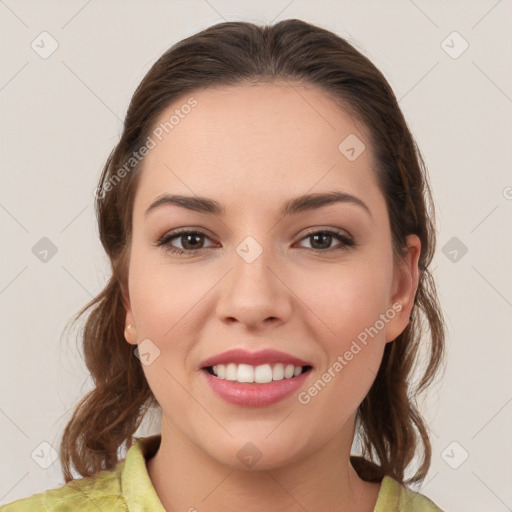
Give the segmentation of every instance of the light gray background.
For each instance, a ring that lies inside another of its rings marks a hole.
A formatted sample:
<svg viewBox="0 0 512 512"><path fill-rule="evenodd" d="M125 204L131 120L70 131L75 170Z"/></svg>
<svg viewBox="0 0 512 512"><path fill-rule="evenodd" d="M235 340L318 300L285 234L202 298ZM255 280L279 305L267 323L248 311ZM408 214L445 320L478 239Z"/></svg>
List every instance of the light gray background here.
<svg viewBox="0 0 512 512"><path fill-rule="evenodd" d="M0 301L2 339L0 420L1 442L0 504L63 485L58 460L45 469L37 463L52 462L51 444L57 451L61 434L73 407L91 385L71 332L63 335L66 322L106 283L109 267L98 240L92 197L104 161L119 136L129 99L149 67L172 43L224 19L268 23L298 17L331 30L348 39L373 60L392 85L429 168L438 218L438 247L433 267L448 325L448 360L444 378L431 391L422 408L432 427L433 463L421 491L448 511L483 510L493 512L512 510L512 385L511 370L512 257L512 146L512 51L512 1L304 1L296 0L239 2L223 0L169 1L30 1L0 0L2 62L0 73L2 183L0 193L0 227L2 235ZM48 237L59 251L44 263L31 250L42 237ZM30 45L43 45L40 34L45 30L59 43L56 51L44 60ZM141 434L159 431L157 422L145 426ZM466 40L470 47L454 59Z"/></svg>

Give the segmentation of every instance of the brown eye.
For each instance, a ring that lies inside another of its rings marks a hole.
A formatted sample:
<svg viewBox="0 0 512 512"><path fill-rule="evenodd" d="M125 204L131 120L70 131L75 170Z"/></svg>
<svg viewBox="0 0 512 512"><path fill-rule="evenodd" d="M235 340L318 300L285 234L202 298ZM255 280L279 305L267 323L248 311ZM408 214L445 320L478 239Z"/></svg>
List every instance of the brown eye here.
<svg viewBox="0 0 512 512"><path fill-rule="evenodd" d="M177 254L184 255L193 255L208 247L204 246L205 240L211 238L201 231L190 231L183 230L164 234L155 245L159 246L163 246L166 251ZM309 240L311 245L311 250L320 253L347 249L355 246L355 242L347 235L342 231L328 229L309 232L301 241ZM332 242L338 240L338 246L332 246ZM176 246L177 242L182 247Z"/></svg>
<svg viewBox="0 0 512 512"><path fill-rule="evenodd" d="M173 253L191 255L189 254L194 254L207 247L204 247L204 239L210 239L206 234L199 231L189 231L181 230L183 231L169 233L160 238L156 245L164 247L166 251ZM174 245L177 240L181 247L177 247Z"/></svg>
<svg viewBox="0 0 512 512"><path fill-rule="evenodd" d="M302 240L309 240L314 251L321 252L327 252L330 250L334 250L347 248L355 246L354 241L343 232L329 229L330 230L323 230L311 232L305 236ZM331 246L333 240L339 240L341 247L336 248Z"/></svg>
<svg viewBox="0 0 512 512"><path fill-rule="evenodd" d="M177 237L181 242L184 249L189 250L194 250L203 247L198 247L203 245L204 241L202 241L203 234L194 233L192 234L184 235L180 235Z"/></svg>

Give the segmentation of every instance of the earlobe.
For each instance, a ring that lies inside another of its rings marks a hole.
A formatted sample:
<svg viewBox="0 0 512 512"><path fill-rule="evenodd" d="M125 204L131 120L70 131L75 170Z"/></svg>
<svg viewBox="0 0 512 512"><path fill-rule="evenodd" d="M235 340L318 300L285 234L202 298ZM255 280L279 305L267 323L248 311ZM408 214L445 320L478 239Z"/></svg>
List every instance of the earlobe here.
<svg viewBox="0 0 512 512"><path fill-rule="evenodd" d="M399 268L395 269L394 276L393 293L389 307L394 309L397 313L387 326L385 340L388 342L395 340L406 328L410 320L419 281L419 271L418 264L421 251L421 241L417 235L407 235L407 243L406 252Z"/></svg>
<svg viewBox="0 0 512 512"><path fill-rule="evenodd" d="M133 345L137 345L137 339L135 327L132 323L127 323L124 330L124 335L127 342ZM128 313L127 315L127 321L128 319Z"/></svg>
<svg viewBox="0 0 512 512"><path fill-rule="evenodd" d="M137 338L134 319L129 298L123 294L123 304L126 310L124 336L127 342L133 345L137 345Z"/></svg>

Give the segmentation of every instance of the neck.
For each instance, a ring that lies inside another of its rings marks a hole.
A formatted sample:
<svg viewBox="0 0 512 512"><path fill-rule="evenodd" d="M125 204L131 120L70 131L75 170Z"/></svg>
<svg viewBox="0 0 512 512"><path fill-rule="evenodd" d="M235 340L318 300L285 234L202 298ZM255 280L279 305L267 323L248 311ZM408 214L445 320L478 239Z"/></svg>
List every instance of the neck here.
<svg viewBox="0 0 512 512"><path fill-rule="evenodd" d="M162 421L162 438L158 453L147 463L149 476L166 512L193 511L258 512L264 510L269 512L317 510L337 510L347 512L373 512L381 485L362 481L349 462L354 429L353 423L334 435L322 448L298 460L291 461L287 464L266 470L246 470L223 464L196 446L176 428Z"/></svg>

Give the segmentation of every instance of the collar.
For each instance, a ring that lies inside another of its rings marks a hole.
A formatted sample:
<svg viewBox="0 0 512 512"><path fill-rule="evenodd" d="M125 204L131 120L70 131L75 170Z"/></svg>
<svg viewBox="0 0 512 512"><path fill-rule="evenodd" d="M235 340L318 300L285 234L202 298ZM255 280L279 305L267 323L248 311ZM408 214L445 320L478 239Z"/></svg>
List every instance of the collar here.
<svg viewBox="0 0 512 512"><path fill-rule="evenodd" d="M156 452L160 446L161 438L161 433L147 437L136 438L135 444L131 446L127 453L121 475L121 490L125 497L130 512L139 512L150 510L153 512L166 512L161 503L149 477L146 463Z"/></svg>

